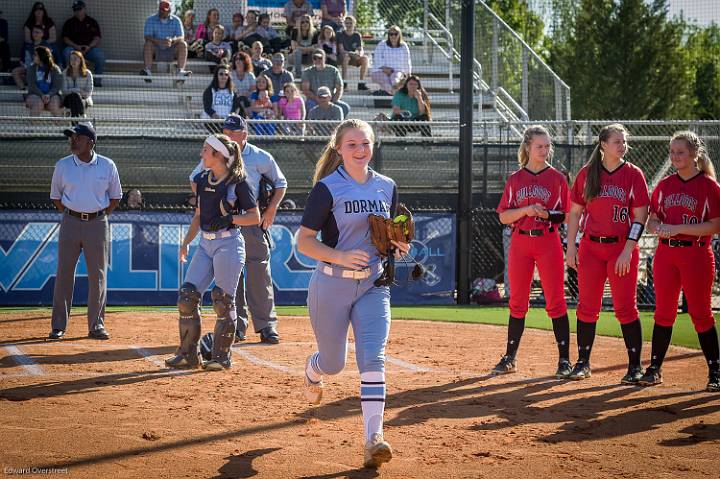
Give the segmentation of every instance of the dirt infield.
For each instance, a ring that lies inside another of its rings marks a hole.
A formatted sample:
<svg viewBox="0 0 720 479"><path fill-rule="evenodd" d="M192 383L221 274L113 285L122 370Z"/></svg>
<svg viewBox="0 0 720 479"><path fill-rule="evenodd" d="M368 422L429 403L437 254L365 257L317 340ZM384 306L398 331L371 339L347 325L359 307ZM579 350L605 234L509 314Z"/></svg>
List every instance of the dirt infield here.
<svg viewBox="0 0 720 479"><path fill-rule="evenodd" d="M161 361L175 350L177 325L175 313L113 313L106 318L111 341L86 340L86 319L74 315L65 341L48 342L49 318L38 313L26 312L0 315L0 464L5 474L44 467L71 478L273 478L296 477L330 478L561 477L717 477L720 464L720 394L705 393L706 369L701 352L671 347L664 370L666 383L648 390L618 385L627 361L622 339L598 338L593 351L593 377L578 384L552 380L557 355L552 332L527 330L520 349L518 374L493 378L487 374L504 349L504 327L412 321L394 321L388 348L386 434L395 451L394 460L378 472L362 469L362 429L358 395L359 379L351 353L344 373L327 379L325 401L318 407L309 406L300 398L303 360L313 350L313 338L307 318L281 318L282 344L275 346L258 345L255 334L235 349L233 371L216 373L198 371L178 374L164 368ZM212 318L206 314L204 330L212 328ZM650 356L648 343L642 357Z"/></svg>

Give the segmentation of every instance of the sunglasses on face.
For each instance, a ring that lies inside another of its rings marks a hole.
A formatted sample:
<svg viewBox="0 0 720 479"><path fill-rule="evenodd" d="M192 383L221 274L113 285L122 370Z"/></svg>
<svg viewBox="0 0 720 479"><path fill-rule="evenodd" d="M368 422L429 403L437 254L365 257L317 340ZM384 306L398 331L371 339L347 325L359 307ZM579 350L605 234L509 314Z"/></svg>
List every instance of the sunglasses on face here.
<svg viewBox="0 0 720 479"><path fill-rule="evenodd" d="M218 77L229 76L229 73L227 72L219 72L218 75Z"/></svg>
<svg viewBox="0 0 720 479"><path fill-rule="evenodd" d="M389 32L388 35L391 36L397 36L400 34L397 32Z"/></svg>
<svg viewBox="0 0 720 479"><path fill-rule="evenodd" d="M314 55L313 60L321 60L324 58L321 56L315 56Z"/></svg>

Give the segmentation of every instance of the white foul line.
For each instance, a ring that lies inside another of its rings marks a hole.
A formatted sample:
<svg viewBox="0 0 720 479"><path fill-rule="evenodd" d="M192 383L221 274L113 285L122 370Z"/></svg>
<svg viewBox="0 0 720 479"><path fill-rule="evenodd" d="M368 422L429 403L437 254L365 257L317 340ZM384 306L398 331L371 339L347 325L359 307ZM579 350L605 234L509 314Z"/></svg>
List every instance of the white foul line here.
<svg viewBox="0 0 720 479"><path fill-rule="evenodd" d="M286 373L292 375L297 375L301 374L301 370L291 368L269 361L259 358L253 354L248 351L244 350L246 348L238 346L235 346L231 349L235 352L252 363L256 365L269 367Z"/></svg>
<svg viewBox="0 0 720 479"><path fill-rule="evenodd" d="M21 349L17 346L13 345L9 345L4 347L12 356L13 360L25 370L30 375L37 376L44 375L42 368L30 358L23 353Z"/></svg>
<svg viewBox="0 0 720 479"><path fill-rule="evenodd" d="M151 363L157 366L163 368L167 368L163 361L155 358L153 354L146 349L142 347L135 345L131 345L130 348L136 351L142 358Z"/></svg>
<svg viewBox="0 0 720 479"><path fill-rule="evenodd" d="M427 372L434 371L434 369L413 364L403 360L394 357L386 354L385 358L386 362L403 368L415 372ZM354 351L356 346L352 343L348 343L349 348Z"/></svg>

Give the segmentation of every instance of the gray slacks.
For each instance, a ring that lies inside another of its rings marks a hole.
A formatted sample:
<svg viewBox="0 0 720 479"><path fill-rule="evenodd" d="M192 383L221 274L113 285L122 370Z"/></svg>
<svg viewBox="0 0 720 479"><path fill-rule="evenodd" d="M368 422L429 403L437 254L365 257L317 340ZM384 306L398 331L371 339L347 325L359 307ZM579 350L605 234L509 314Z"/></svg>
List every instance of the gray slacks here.
<svg viewBox="0 0 720 479"><path fill-rule="evenodd" d="M75 272L80 253L84 253L87 266L88 289L87 310L88 330L92 331L104 325L104 319L106 300L106 285L109 245L109 229L108 220L106 215L87 221L83 221L79 218L64 213L60 226L58 244L58 264L53 297L52 324L52 329L66 330L72 304L75 279Z"/></svg>
<svg viewBox="0 0 720 479"><path fill-rule="evenodd" d="M239 282L235 298L238 321L238 328L241 332L247 329L248 321L248 308L251 315L254 329L256 333L277 321L277 314L275 310L274 295L270 264L270 250L264 236L263 231L259 226L242 226L241 231L245 241L246 257L245 268Z"/></svg>

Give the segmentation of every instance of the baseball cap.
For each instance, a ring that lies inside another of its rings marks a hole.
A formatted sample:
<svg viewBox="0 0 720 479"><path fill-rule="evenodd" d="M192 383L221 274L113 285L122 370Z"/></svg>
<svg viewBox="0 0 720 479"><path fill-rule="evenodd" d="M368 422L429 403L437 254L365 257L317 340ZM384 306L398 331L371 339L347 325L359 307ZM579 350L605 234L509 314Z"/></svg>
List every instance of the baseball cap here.
<svg viewBox="0 0 720 479"><path fill-rule="evenodd" d="M159 10L164 11L170 11L171 8L170 3L169 1L165 0L161 0L159 3Z"/></svg>
<svg viewBox="0 0 720 479"><path fill-rule="evenodd" d="M75 0L72 5L72 10L74 11L78 11L87 7L84 1L82 0Z"/></svg>
<svg viewBox="0 0 720 479"><path fill-rule="evenodd" d="M317 96L320 97L331 97L331 93L329 88L325 86L322 86L318 88L317 92Z"/></svg>
<svg viewBox="0 0 720 479"><path fill-rule="evenodd" d="M70 137L74 135L82 136L86 136L94 142L96 142L96 133L91 123L88 122L84 123L80 123L71 128L65 129L63 132L66 137Z"/></svg>
<svg viewBox="0 0 720 479"><path fill-rule="evenodd" d="M283 54L278 52L279 53L275 53L272 57L272 62L275 63L284 63L284 61L285 59Z"/></svg>
<svg viewBox="0 0 720 479"><path fill-rule="evenodd" d="M238 115L234 114L230 114L232 115L227 116L223 125L223 129L227 129L233 131L242 131L246 130L246 123L244 119Z"/></svg>

